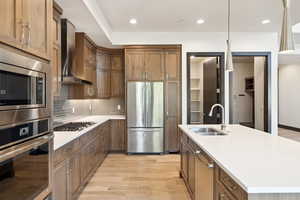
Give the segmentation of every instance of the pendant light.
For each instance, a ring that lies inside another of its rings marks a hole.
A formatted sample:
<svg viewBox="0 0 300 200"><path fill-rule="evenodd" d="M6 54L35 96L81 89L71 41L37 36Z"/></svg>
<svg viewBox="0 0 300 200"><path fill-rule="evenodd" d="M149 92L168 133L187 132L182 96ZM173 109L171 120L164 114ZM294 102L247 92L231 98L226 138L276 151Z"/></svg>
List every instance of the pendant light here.
<svg viewBox="0 0 300 200"><path fill-rule="evenodd" d="M282 0L283 2L283 6L284 10L283 15L283 20L281 36L280 48L280 52L294 51L295 50L295 46L294 41L292 29L290 11L290 0Z"/></svg>
<svg viewBox="0 0 300 200"><path fill-rule="evenodd" d="M230 31L231 19L231 0L228 0L228 35L227 44L226 61L226 70L230 72L234 71L233 64L233 59L231 49Z"/></svg>

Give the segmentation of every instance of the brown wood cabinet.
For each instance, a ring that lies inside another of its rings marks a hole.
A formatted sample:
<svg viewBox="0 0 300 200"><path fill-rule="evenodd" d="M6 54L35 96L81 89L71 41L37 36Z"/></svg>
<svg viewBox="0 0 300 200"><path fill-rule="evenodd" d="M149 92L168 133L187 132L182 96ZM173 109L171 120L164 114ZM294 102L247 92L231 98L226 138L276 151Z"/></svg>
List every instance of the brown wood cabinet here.
<svg viewBox="0 0 300 200"><path fill-rule="evenodd" d="M91 83L92 84L77 85L73 85L70 87L69 94L69 98L76 99L92 99L97 98L97 75L96 64L97 66L96 59L96 46L90 38L84 33L76 33L76 50L75 54L76 58L76 66L74 70L73 68L73 73L78 77Z"/></svg>
<svg viewBox="0 0 300 200"><path fill-rule="evenodd" d="M164 58L164 51L159 49L157 50L153 49L155 50L145 50L144 55L145 53L145 80L150 81L160 81L164 80L164 62L163 64Z"/></svg>
<svg viewBox="0 0 300 200"><path fill-rule="evenodd" d="M101 99L108 98L112 97L111 96L111 71L109 70L99 70L98 68L97 73L97 97Z"/></svg>
<svg viewBox="0 0 300 200"><path fill-rule="evenodd" d="M246 192L227 174L218 166L214 162L205 152L184 133L180 130L180 137L181 167L181 175L186 185L192 200L247 200L248 196Z"/></svg>
<svg viewBox="0 0 300 200"><path fill-rule="evenodd" d="M0 27L1 25L0 33L0 41L15 47L20 48L22 47L22 34L24 30L21 30L24 28L22 22L23 24L22 7L22 0L4 0L0 1Z"/></svg>
<svg viewBox="0 0 300 200"><path fill-rule="evenodd" d="M126 80L131 81L138 81L145 80L145 55L143 50L139 50L125 49L125 53L126 71Z"/></svg>
<svg viewBox="0 0 300 200"><path fill-rule="evenodd" d="M181 48L178 46L131 46L125 48L125 69L126 73L125 81L164 81L165 126L165 152L179 152L179 137L178 126L181 122L181 52Z"/></svg>
<svg viewBox="0 0 300 200"><path fill-rule="evenodd" d="M53 196L55 200L69 200L76 199L87 183L90 179L97 168L103 161L109 151L110 145L110 138L111 134L110 125L111 121L108 121L85 134L55 151L54 156L54 181Z"/></svg>
<svg viewBox="0 0 300 200"><path fill-rule="evenodd" d="M169 152L179 152L179 140L180 136L179 135L178 124L180 124L182 119L181 118L181 68L180 49L167 49L164 51L165 59L165 99L165 104L166 108L165 117L165 124L166 130L165 128L166 142L166 150Z"/></svg>
<svg viewBox="0 0 300 200"><path fill-rule="evenodd" d="M111 97L124 97L125 93L125 83L124 64L124 51L119 49L117 50L112 51L111 58Z"/></svg>
<svg viewBox="0 0 300 200"><path fill-rule="evenodd" d="M120 152L124 152L126 150L125 141L125 120L113 120L111 123L111 140L110 151Z"/></svg>
<svg viewBox="0 0 300 200"><path fill-rule="evenodd" d="M45 59L49 60L50 56L50 49L52 37L51 31L52 11L52 0L4 0L6 1L1 1L0 6L1 11L0 14L0 23L1 27L0 34L0 41L13 47L17 48L34 55Z"/></svg>
<svg viewBox="0 0 300 200"><path fill-rule="evenodd" d="M67 188L68 182L68 163L66 160L59 165L55 167L53 172L54 176L53 177L54 181L53 188L53 198L57 200L67 200L68 198L68 186Z"/></svg>
<svg viewBox="0 0 300 200"><path fill-rule="evenodd" d="M61 20L62 10L54 1L53 8L52 31L52 55L51 59L52 69L52 92L53 96L60 96L61 84Z"/></svg>

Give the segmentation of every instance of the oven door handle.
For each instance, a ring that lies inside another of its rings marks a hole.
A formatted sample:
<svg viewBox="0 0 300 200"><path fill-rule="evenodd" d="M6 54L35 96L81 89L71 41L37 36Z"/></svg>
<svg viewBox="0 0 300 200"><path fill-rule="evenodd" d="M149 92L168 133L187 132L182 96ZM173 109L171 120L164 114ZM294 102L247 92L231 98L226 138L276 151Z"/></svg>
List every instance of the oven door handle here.
<svg viewBox="0 0 300 200"><path fill-rule="evenodd" d="M18 155L28 151L34 148L36 148L48 142L54 138L54 134L50 134L28 141L18 145L16 145L2 151L0 151L0 162L2 162L6 160L11 159Z"/></svg>

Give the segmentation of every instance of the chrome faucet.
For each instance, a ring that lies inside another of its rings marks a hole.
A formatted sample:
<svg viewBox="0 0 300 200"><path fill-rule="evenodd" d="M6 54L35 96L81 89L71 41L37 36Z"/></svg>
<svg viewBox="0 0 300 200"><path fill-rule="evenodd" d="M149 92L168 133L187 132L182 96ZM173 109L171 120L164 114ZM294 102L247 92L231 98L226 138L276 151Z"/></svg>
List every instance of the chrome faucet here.
<svg viewBox="0 0 300 200"><path fill-rule="evenodd" d="M213 116L213 112L216 107L220 107L222 111L222 120L221 129L222 131L226 131L227 127L227 125L225 123L225 110L223 105L219 104L214 104L211 108L209 115L209 117L212 117Z"/></svg>

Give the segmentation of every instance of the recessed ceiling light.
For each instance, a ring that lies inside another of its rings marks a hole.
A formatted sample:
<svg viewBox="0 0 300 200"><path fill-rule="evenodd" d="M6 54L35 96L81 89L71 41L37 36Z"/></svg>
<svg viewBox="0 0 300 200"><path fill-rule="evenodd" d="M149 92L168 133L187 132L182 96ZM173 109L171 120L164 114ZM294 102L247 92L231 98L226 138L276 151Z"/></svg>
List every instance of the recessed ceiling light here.
<svg viewBox="0 0 300 200"><path fill-rule="evenodd" d="M137 20L134 18L133 18L129 20L129 23L132 24L137 24Z"/></svg>
<svg viewBox="0 0 300 200"><path fill-rule="evenodd" d="M264 24L268 24L271 23L271 20L267 19L264 20L260 23Z"/></svg>
<svg viewBox="0 0 300 200"><path fill-rule="evenodd" d="M205 20L203 19L199 19L195 22L197 22L197 24L201 24L205 23Z"/></svg>

